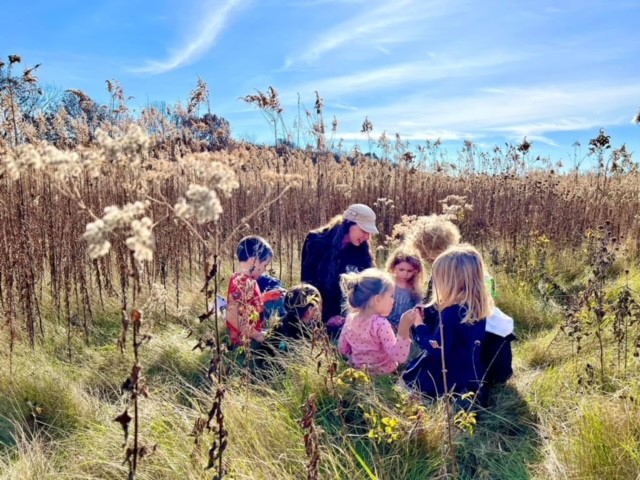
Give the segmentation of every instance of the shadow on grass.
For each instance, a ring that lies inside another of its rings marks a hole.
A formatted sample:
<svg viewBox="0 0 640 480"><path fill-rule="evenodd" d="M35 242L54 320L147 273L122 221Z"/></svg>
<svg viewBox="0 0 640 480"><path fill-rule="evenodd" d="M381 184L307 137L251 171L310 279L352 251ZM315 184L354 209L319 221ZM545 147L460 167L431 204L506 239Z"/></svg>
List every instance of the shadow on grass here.
<svg viewBox="0 0 640 480"><path fill-rule="evenodd" d="M459 441L457 451L457 462L461 479L505 479L514 480L531 478L529 466L540 461L540 451L541 439L536 428L537 418L517 389L509 384L493 389L488 408L478 413L476 430L473 436L465 436Z"/></svg>
<svg viewBox="0 0 640 480"><path fill-rule="evenodd" d="M4 451L11 447L15 446L15 440L14 429L12 423L6 418L0 415L0 452Z"/></svg>

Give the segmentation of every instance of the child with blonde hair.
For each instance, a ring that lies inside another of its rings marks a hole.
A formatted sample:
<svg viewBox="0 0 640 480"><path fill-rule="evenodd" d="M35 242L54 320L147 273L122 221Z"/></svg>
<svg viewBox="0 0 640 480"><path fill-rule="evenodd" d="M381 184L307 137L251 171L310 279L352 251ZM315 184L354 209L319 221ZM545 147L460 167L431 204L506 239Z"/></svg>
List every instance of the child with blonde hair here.
<svg viewBox="0 0 640 480"><path fill-rule="evenodd" d="M402 376L406 384L431 397L438 397L446 392L462 394L469 392L477 392L482 385L487 365L481 360L481 350L485 335L486 317L490 315L495 305L484 281L485 271L483 260L475 248L467 243L451 247L437 257L433 264L433 291L430 303L437 309L438 319L438 328L431 330L425 325L415 326L412 337L424 351L422 355L408 364Z"/></svg>
<svg viewBox="0 0 640 480"><path fill-rule="evenodd" d="M487 317L486 336L482 351L483 362L487 365L487 371L485 377L486 383L491 384L505 383L512 375L512 353L511 342L515 340L513 319L494 306L492 313ZM424 261L430 263L434 261L438 256L449 248L460 244L461 236L458 227L444 215L432 215L419 218L413 228L407 242L416 249ZM435 329L438 321L437 311L432 307L428 307L424 310L424 321L431 330ZM484 282L491 296L495 299L497 295L495 279L485 271ZM433 296L433 279L429 279L425 298L427 303Z"/></svg>
<svg viewBox="0 0 640 480"><path fill-rule="evenodd" d="M358 273L349 273L341 276L341 288L348 304L348 316L339 336L338 347L340 353L348 357L350 365L359 369L365 368L373 375L393 373L399 364L407 360L411 344L410 328L420 317L415 310L409 310L402 315L399 322L397 335L386 317L392 312L394 297L394 280L388 273L371 268Z"/></svg>
<svg viewBox="0 0 640 480"><path fill-rule="evenodd" d="M417 222L413 228L408 240L411 245L415 248L425 262L432 262L443 252L451 246L458 245L461 239L461 235L457 226L444 215L437 215L436 214L418 218Z"/></svg>
<svg viewBox="0 0 640 480"><path fill-rule="evenodd" d="M459 229L446 215L434 215L420 217L413 227L408 239L408 243L418 252L424 262L431 264L440 254L450 247L460 244L461 236ZM496 297L495 279L487 272L485 276L485 281L490 290L492 297ZM427 301L432 297L432 280L430 279L427 286L426 297Z"/></svg>
<svg viewBox="0 0 640 480"><path fill-rule="evenodd" d="M461 235L457 226L444 215L438 215L434 214L428 216L420 217L414 226L407 240L408 244L417 251L420 256L425 263L430 264L443 252L448 248L459 244L461 239ZM429 300L432 295L432 279L430 279L427 286L425 299Z"/></svg>
<svg viewBox="0 0 640 480"><path fill-rule="evenodd" d="M388 272L395 278L395 288L393 309L388 318L394 329L398 328L399 322L401 317L405 312L414 308L420 301L422 297L421 286L423 282L424 269L420 257L416 252L404 247L398 247L391 255L387 261L386 267Z"/></svg>

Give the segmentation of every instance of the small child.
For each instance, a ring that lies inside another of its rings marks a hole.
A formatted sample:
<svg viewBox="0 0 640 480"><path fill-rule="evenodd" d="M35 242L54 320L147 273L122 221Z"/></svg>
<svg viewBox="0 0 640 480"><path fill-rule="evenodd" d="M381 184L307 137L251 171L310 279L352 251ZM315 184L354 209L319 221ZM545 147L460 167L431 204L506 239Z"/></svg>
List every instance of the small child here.
<svg viewBox="0 0 640 480"><path fill-rule="evenodd" d="M285 315L273 326L268 339L271 350L288 351L287 339L293 339L309 338L314 324L320 317L322 306L321 296L317 288L309 284L303 283L293 287L286 292L283 301Z"/></svg>
<svg viewBox="0 0 640 480"><path fill-rule="evenodd" d="M480 253L470 245L463 244L451 247L437 257L433 264L433 282L434 290L430 304L436 307L441 324L434 331L423 325L417 326L413 329L413 338L425 352L413 361L408 364L402 376L406 384L431 397L438 397L447 392L462 394L469 392L477 392L483 384L486 368L481 358L482 344L485 338L486 319L491 313L494 307L493 300L487 289L484 279L485 269ZM443 375L446 371L446 390Z"/></svg>
<svg viewBox="0 0 640 480"><path fill-rule="evenodd" d="M487 367L485 379L489 385L506 382L512 375L512 349L511 344L516 338L513 332L514 320L495 307L487 319L486 336L482 351L483 360ZM410 244L417 250L425 262L432 263L439 255L450 247L458 245L461 239L459 228L443 215L431 215L422 218L414 227L409 239ZM437 310L432 307L427 307L423 310L425 324L434 330L437 326L438 320ZM484 280L485 284L491 296L495 299L497 295L495 279L485 271ZM425 298L425 303L429 302L432 297L432 280L430 278Z"/></svg>
<svg viewBox="0 0 640 480"><path fill-rule="evenodd" d="M408 240L411 245L415 248L425 262L431 263L443 252L450 246L458 245L461 239L461 235L457 226L443 215L434 215L421 217L413 228Z"/></svg>
<svg viewBox="0 0 640 480"><path fill-rule="evenodd" d="M437 257L448 248L459 244L461 237L458 227L445 216L433 214L425 217L421 217L413 228L408 240L410 244L419 254L425 263L432 264ZM427 288L425 298L427 302L431 299L432 293L432 282L430 278Z"/></svg>
<svg viewBox="0 0 640 480"><path fill-rule="evenodd" d="M421 288L423 281L423 277L424 269L419 255L405 248L400 247L394 251L386 263L387 271L395 277L395 288L393 309L388 319L396 331L397 330L401 316L405 312L414 308L420 301L422 297Z"/></svg>
<svg viewBox="0 0 640 480"><path fill-rule="evenodd" d="M258 236L247 236L240 240L237 249L237 257L239 261L238 271L233 274L230 280L227 297L227 303L226 324L230 334L232 348L243 345L247 339L260 343L264 342L263 321L262 315L265 301L271 301L282 296L279 290L273 290L262 295L258 285L257 280L267 269L273 258L273 251L270 245L262 238Z"/></svg>
<svg viewBox="0 0 640 480"><path fill-rule="evenodd" d="M406 361L411 346L410 327L420 318L415 310L406 311L400 319L397 336L386 317L391 313L393 306L394 285L393 278L387 273L371 268L358 273L343 274L341 278L341 288L348 303L349 312L338 341L338 348L341 354L347 356L351 365L357 369L367 368L372 375L393 373L397 368L399 363Z"/></svg>
<svg viewBox="0 0 640 480"><path fill-rule="evenodd" d="M461 240L461 235L457 226L444 215L429 215L431 216L421 217L414 227L412 232L409 237L409 242L416 250L425 262L430 264L443 252L449 247L458 245ZM495 300L496 294L495 280L487 272L485 275L485 281L490 291L491 295ZM430 278L425 297L425 303L431 299L432 295L432 282Z"/></svg>

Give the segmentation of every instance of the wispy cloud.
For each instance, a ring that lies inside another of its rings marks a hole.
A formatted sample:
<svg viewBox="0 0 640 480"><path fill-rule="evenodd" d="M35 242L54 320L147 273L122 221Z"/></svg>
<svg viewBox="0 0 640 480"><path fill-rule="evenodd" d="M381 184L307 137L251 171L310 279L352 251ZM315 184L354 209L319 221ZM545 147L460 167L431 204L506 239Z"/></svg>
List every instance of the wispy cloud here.
<svg viewBox="0 0 640 480"><path fill-rule="evenodd" d="M405 138L437 138L442 133L443 139L477 138L503 136L520 139L525 136L552 145L549 135L555 133L588 130L625 124L629 118L622 115L640 95L640 82L598 85L587 83L571 83L525 87L509 87L486 89L464 95L439 99L423 94L412 95L384 105L371 105L354 112L343 112L337 119L351 131L363 121L365 113L373 123L377 134L383 131L400 133Z"/></svg>
<svg viewBox="0 0 640 480"><path fill-rule="evenodd" d="M425 140L458 141L475 137L475 135L463 132L443 129L427 129L423 130L416 130L409 133L401 134L402 141L420 142L424 142ZM365 133L353 131L348 132L338 132L337 137L346 141L361 142L369 140ZM382 132L382 131L377 132L372 137L375 144ZM387 137L393 137L395 134L390 134L390 132L386 131Z"/></svg>
<svg viewBox="0 0 640 480"><path fill-rule="evenodd" d="M376 48L384 50L384 45L403 43L418 39L425 30L424 20L449 14L455 9L458 2L442 0L397 0L393 2L380 2L375 6L361 14L351 18L328 30L318 35L312 43L306 46L303 52L288 58L285 63L285 69L298 62L310 63L331 52L345 46L350 48L364 41L368 42Z"/></svg>
<svg viewBox="0 0 640 480"><path fill-rule="evenodd" d="M178 68L191 63L200 57L215 44L220 34L227 25L232 12L238 8L246 0L227 0L221 5L214 3L210 4L207 11L203 13L198 26L194 27L196 31L190 38L185 45L172 49L168 59L162 60L149 60L145 66L131 69L132 72L139 73L155 74L164 73Z"/></svg>
<svg viewBox="0 0 640 480"><path fill-rule="evenodd" d="M358 107L351 105L341 103L337 103L331 102L326 105L330 107L330 108L339 110L348 111L357 111Z"/></svg>
<svg viewBox="0 0 640 480"><path fill-rule="evenodd" d="M351 4L364 3L368 0L297 0L289 5L292 7L312 7L324 5L329 4Z"/></svg>
<svg viewBox="0 0 640 480"><path fill-rule="evenodd" d="M541 135L526 135L528 142L540 143L548 145L554 147L560 147L559 143L545 136ZM512 142L517 143L522 141L524 137L523 136L520 136L512 138Z"/></svg>
<svg viewBox="0 0 640 480"><path fill-rule="evenodd" d="M417 62L408 62L367 71L310 81L295 87L296 91L304 93L316 90L322 95L328 98L333 98L353 94L361 95L380 90L388 90L395 87L420 84L422 85L426 82L470 76L479 77L485 72L496 73L496 67L510 63L524 60L522 55L503 53L486 53L481 57L474 56L467 58L451 58L443 56L433 56Z"/></svg>

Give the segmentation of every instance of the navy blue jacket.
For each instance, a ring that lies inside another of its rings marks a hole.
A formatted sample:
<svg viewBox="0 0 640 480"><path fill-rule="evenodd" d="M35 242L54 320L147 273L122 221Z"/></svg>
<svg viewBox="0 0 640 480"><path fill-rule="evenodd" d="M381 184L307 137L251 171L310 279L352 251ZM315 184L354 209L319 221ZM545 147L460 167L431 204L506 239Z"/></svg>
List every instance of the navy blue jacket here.
<svg viewBox="0 0 640 480"><path fill-rule="evenodd" d="M402 375L403 380L411 387L415 388L425 394L434 398L443 395L445 390L443 377L442 354L441 349L432 347L429 341L435 341L444 351L448 391L461 394L471 391L475 392L479 389L485 375L485 366L481 359L481 347L484 340L486 323L484 319L472 324L465 324L461 323L465 313L464 307L457 305L445 308L441 313L444 342L441 337L440 328L431 329L426 325L421 325L413 329L413 339L424 351L421 355L409 363Z"/></svg>

